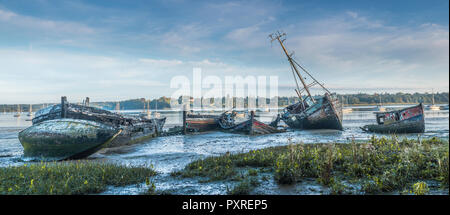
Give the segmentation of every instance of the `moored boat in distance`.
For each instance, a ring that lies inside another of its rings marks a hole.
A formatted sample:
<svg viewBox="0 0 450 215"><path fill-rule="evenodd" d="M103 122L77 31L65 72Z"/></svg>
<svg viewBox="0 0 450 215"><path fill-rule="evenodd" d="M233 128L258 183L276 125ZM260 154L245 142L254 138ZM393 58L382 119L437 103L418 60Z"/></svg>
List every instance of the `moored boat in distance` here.
<svg viewBox="0 0 450 215"><path fill-rule="evenodd" d="M341 98L343 104L342 107L343 105L342 112L344 114L353 112L353 108L349 107L348 97L347 96L346 103L345 105L345 101L342 96L342 100ZM343 107L346 106L348 107Z"/></svg>
<svg viewBox="0 0 450 215"><path fill-rule="evenodd" d="M21 115L21 110L20 105L17 105L17 113L13 115L15 116L13 117L20 117Z"/></svg>
<svg viewBox="0 0 450 215"><path fill-rule="evenodd" d="M386 108L382 106L378 105L374 110L374 111L381 112L385 112L386 110Z"/></svg>
<svg viewBox="0 0 450 215"><path fill-rule="evenodd" d="M376 118L377 124L365 125L361 129L368 132L397 134L400 133L422 133L425 131L424 112L422 102L418 105L414 106L392 111L384 112L376 112Z"/></svg>
<svg viewBox="0 0 450 215"><path fill-rule="evenodd" d="M353 112L353 109L348 107L347 108L343 108L342 111L343 114L349 113Z"/></svg>
<svg viewBox="0 0 450 215"><path fill-rule="evenodd" d="M34 115L32 111L32 106L30 103L29 110L29 114L28 112L27 116L33 116Z"/></svg>
<svg viewBox="0 0 450 215"><path fill-rule="evenodd" d="M24 149L24 157L29 157L42 160L55 160L76 159L86 157L96 152L116 138L120 134L122 130L117 128L93 121L63 118L44 121L30 127L20 132L18 136L21 143Z"/></svg>
<svg viewBox="0 0 450 215"><path fill-rule="evenodd" d="M385 112L386 110L386 109L383 105L381 98L381 95L379 95L379 105L377 105L377 108L376 106L375 111L381 112Z"/></svg>
<svg viewBox="0 0 450 215"><path fill-rule="evenodd" d="M435 111L441 110L442 109L438 106L433 104L428 106L427 107L426 109L428 110Z"/></svg>
<svg viewBox="0 0 450 215"><path fill-rule="evenodd" d="M287 34L278 32L268 36L274 41L277 40L281 46L289 61L297 88L295 90L300 102L290 105L284 109L281 118L289 127L299 129L332 129L343 130L342 123L343 114L342 109L342 105L339 101L336 94L329 91L323 84L318 81L307 71L291 57L294 54L288 54L283 42L286 40L283 38ZM310 88L315 85L319 85L325 92L323 96L311 96ZM297 66L307 75L313 80L311 83L307 84L304 77L300 73ZM297 79L299 79L304 88L300 89ZM301 96L303 92L307 92L305 96Z"/></svg>
<svg viewBox="0 0 450 215"><path fill-rule="evenodd" d="M427 110L436 111L440 110L440 107L439 106L435 104L434 94L434 90L432 90L432 104L427 106L426 108Z"/></svg>

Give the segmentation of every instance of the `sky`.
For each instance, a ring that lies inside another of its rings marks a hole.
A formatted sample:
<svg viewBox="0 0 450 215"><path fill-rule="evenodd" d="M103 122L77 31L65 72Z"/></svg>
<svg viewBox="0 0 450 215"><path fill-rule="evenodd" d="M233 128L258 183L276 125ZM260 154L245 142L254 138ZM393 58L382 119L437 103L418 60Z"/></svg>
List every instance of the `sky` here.
<svg viewBox="0 0 450 215"><path fill-rule="evenodd" d="M58 102L63 94L71 101L80 101L88 95L92 101L113 101L134 98L153 98L171 95L176 89L170 88L171 78L182 75L192 78L193 68L201 68L203 76L217 76L222 79L226 76L278 76L279 95L293 96L295 83L286 57L277 43L271 43L268 35L278 30L287 34L285 43L289 51L294 53L293 57L330 90L337 93L430 92L449 92L449 0L367 1L362 0L312 1L205 1L168 0L164 1L89 0L34 0L0 0L0 104Z"/></svg>

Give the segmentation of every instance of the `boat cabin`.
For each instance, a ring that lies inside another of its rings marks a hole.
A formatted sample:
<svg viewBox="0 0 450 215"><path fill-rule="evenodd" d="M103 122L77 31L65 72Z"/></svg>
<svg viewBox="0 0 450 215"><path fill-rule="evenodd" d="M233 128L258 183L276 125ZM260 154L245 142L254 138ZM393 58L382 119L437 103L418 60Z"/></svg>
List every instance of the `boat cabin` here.
<svg viewBox="0 0 450 215"><path fill-rule="evenodd" d="M419 106L410 107L399 110L397 110L386 112L376 112L376 119L378 124L381 125L385 124L386 125L399 121L405 120L421 115L423 115L423 109L422 104L417 105Z"/></svg>

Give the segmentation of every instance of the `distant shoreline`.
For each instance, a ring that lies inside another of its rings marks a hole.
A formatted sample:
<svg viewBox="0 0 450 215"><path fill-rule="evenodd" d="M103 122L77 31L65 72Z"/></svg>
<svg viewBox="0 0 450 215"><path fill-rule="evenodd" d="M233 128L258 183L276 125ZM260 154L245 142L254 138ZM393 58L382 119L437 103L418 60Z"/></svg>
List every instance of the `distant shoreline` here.
<svg viewBox="0 0 450 215"><path fill-rule="evenodd" d="M380 106L393 105L411 105L420 104L418 103L384 103ZM344 105L345 107L354 106L376 106L381 104L372 103L370 104L356 104L348 105ZM437 105L448 105L448 103L434 103ZM431 105L431 103L422 103L425 105Z"/></svg>
<svg viewBox="0 0 450 215"><path fill-rule="evenodd" d="M425 106L434 103L438 105L449 105L449 96L448 92L442 92L440 93L431 94L425 93L418 93L374 94L337 94L336 96L344 107L355 106L353 107L366 106L377 106L381 104L385 106L394 105L414 105L422 102ZM171 98L165 97L164 96L159 98L137 98L119 101L97 101L101 99L91 99L90 105L107 110L118 110L122 111L129 110L137 110L148 109L152 111L159 110L171 110ZM56 102L35 104L0 104L0 112L16 112L19 110L22 112L27 112L31 109L35 111L54 104L58 104L57 99ZM282 108L295 103L299 102L300 98L292 96L277 96L278 107ZM260 97L262 98L255 98L257 103L264 102L268 103L270 99ZM72 98L68 98L69 103L81 103L76 99ZM228 98L222 97L218 97L213 100L223 102ZM193 99L191 96L191 102L198 102L199 98ZM247 102L247 98L239 98L244 100L245 105Z"/></svg>
<svg viewBox="0 0 450 215"><path fill-rule="evenodd" d="M369 104L353 104L349 105L347 104L343 104L343 107L352 107L371 106L379 106L380 104L375 103L371 103ZM402 105L416 105L419 103L384 103L380 106ZM151 109L151 111L163 111L172 110L169 108L160 108L156 109ZM142 109L122 109L119 111L127 111L140 110L144 110ZM443 106L444 105L450 105L447 103L435 103L435 105ZM282 108L284 108L290 106L288 105L280 105L277 107ZM5 113L17 113L17 111L5 111ZM24 110L20 112L23 113L29 112L28 110ZM422 103L425 105L431 105L431 103ZM35 112L40 109L36 109L36 110L32 112ZM4 105L5 104L0 104L0 106ZM51 105L55 105L53 104L48 104ZM0 114L2 113L4 112L0 112Z"/></svg>

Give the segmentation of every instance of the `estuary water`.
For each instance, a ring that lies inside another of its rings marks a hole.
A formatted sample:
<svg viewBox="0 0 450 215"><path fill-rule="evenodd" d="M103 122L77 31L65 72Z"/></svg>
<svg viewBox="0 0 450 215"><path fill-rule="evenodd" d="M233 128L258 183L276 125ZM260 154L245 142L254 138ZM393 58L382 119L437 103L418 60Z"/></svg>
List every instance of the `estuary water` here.
<svg viewBox="0 0 450 215"><path fill-rule="evenodd" d="M290 143L309 143L346 142L352 139L359 141L368 140L373 134L364 132L360 129L363 125L375 123L375 117L372 111L355 111L344 114L343 123L344 131L330 130L289 130L284 133L256 136L251 136L219 132L210 132L198 134L159 137L134 145L108 149L103 149L87 158L91 160L97 160L118 163L128 165L152 165L159 174L154 180L156 187L163 190L170 189L176 194L224 194L228 185L223 183L201 183L192 179L185 179L175 180L169 176L170 172L184 168L187 164L196 159L223 154L227 152L234 153L241 152L273 146L286 145ZM14 113L6 114L0 113L0 166L21 165L28 162L23 157L23 149L18 139L18 132L32 125L29 117L24 114L20 117L13 117ZM430 137L449 138L449 110L431 111L425 110L426 131L419 136ZM165 129L182 124L182 116L180 112L160 112L161 116L167 117ZM105 194L135 194L140 192L139 186L132 186L121 188L112 188ZM271 122L278 112L256 112L256 118L262 122ZM274 186L269 184L263 194L289 194L290 190L284 193L283 189L275 189L271 192L269 187ZM418 134L398 135L408 138L418 138ZM389 109L400 108L404 106L385 106ZM132 114L132 111L124 114Z"/></svg>

